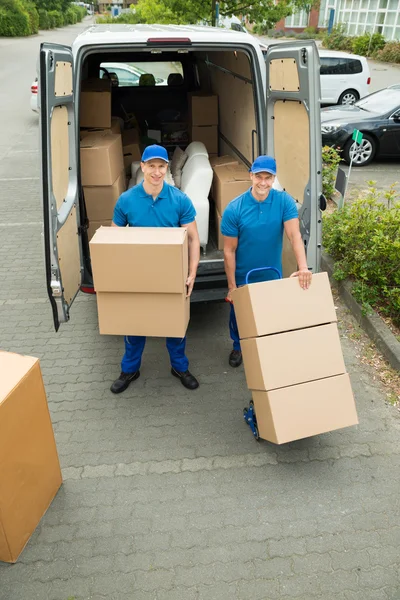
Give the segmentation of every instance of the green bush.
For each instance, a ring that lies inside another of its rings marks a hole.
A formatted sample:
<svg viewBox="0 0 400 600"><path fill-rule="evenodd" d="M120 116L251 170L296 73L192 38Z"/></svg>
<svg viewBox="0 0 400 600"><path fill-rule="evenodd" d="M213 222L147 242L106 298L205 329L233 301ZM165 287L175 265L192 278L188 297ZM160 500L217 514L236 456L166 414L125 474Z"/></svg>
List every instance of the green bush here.
<svg viewBox="0 0 400 600"><path fill-rule="evenodd" d="M103 16L96 19L96 23L113 23L136 24L141 22L140 18L137 14L133 13L125 13L121 14L117 17L113 17L108 15Z"/></svg>
<svg viewBox="0 0 400 600"><path fill-rule="evenodd" d="M374 52L374 57L378 60L387 62L400 63L400 41L390 41L392 42L387 42L383 48Z"/></svg>
<svg viewBox="0 0 400 600"><path fill-rule="evenodd" d="M77 22L78 20L78 18L76 13L70 6L65 13L64 16L65 23L69 25L78 23Z"/></svg>
<svg viewBox="0 0 400 600"><path fill-rule="evenodd" d="M86 8L75 5L71 5L70 8L72 10L75 12L77 20L76 22L81 22L87 14Z"/></svg>
<svg viewBox="0 0 400 600"><path fill-rule="evenodd" d="M339 164L341 160L340 154L335 148L327 146L322 147L322 178L323 192L326 198L331 199L335 193L335 189L334 185L336 180L337 170Z"/></svg>
<svg viewBox="0 0 400 600"><path fill-rule="evenodd" d="M27 36L31 34L31 28L29 15L18 1L14 0L0 0L0 36L9 37Z"/></svg>
<svg viewBox="0 0 400 600"><path fill-rule="evenodd" d="M48 13L45 9L40 9L38 10L39 16L39 28L42 30L46 30L50 29L50 21Z"/></svg>
<svg viewBox="0 0 400 600"><path fill-rule="evenodd" d="M327 251L335 261L334 278L339 281L349 277L354 281L353 294L366 310L371 307L378 309L381 313L390 317L396 325L400 326L400 204L392 187L385 195L386 203L382 200L374 187L374 182L369 182L369 192L363 197L330 214L323 214L323 243Z"/></svg>
<svg viewBox="0 0 400 600"><path fill-rule="evenodd" d="M64 24L64 19L62 13L56 10L53 10L48 12L48 14L53 23L55 24L52 26L58 28L63 26Z"/></svg>
<svg viewBox="0 0 400 600"><path fill-rule="evenodd" d="M305 40L306 39L315 39L317 38L317 34L313 33L307 33L306 30L295 35L296 38Z"/></svg>
<svg viewBox="0 0 400 600"><path fill-rule="evenodd" d="M353 38L349 36L345 33L347 27L343 24L339 24L333 28L331 33L324 35L323 40L323 47L334 50L339 50L353 52L352 48Z"/></svg>
<svg viewBox="0 0 400 600"><path fill-rule="evenodd" d="M363 34L363 35L353 38L352 45L352 49L354 53L359 55L366 56L371 56L374 52L382 49L385 45L385 39L383 35L379 33L375 33L371 35L367 33Z"/></svg>
<svg viewBox="0 0 400 600"><path fill-rule="evenodd" d="M23 0L23 7L27 14L28 14L30 26L30 34L37 34L39 30L39 15L36 7L34 3L27 0Z"/></svg>

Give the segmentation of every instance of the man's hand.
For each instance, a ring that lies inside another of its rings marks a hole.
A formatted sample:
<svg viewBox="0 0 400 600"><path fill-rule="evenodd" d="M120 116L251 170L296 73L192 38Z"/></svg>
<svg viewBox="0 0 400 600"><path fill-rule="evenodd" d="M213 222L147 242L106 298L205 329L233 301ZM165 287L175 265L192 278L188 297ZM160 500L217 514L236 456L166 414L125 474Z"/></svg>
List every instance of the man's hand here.
<svg viewBox="0 0 400 600"><path fill-rule="evenodd" d="M305 290L309 288L311 284L312 277L312 273L307 269L309 268L303 268L296 272L292 273L290 277L298 277L299 283L300 286Z"/></svg>
<svg viewBox="0 0 400 600"><path fill-rule="evenodd" d="M190 297L192 293L195 281L195 276L191 275L189 275L186 281L187 291L186 297Z"/></svg>
<svg viewBox="0 0 400 600"><path fill-rule="evenodd" d="M231 294L237 288L236 286L228 289L228 293L225 299L228 302L233 303L232 299Z"/></svg>

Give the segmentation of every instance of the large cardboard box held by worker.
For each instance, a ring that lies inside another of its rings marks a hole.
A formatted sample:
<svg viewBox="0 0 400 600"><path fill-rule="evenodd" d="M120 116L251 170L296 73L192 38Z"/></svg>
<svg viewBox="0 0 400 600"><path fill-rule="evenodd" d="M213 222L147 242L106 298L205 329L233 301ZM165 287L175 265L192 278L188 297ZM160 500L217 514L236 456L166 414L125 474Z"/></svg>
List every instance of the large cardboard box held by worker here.
<svg viewBox="0 0 400 600"><path fill-rule="evenodd" d="M189 110L189 120L192 126L205 126L218 125L218 95L195 92L189 94L188 98Z"/></svg>
<svg viewBox="0 0 400 600"><path fill-rule="evenodd" d="M124 171L121 171L120 175L111 186L84 186L84 192L87 215L90 222L92 221L112 220L114 208L117 201L120 196L126 189L126 176Z"/></svg>
<svg viewBox="0 0 400 600"><path fill-rule="evenodd" d="M252 393L257 420L257 425L260 437L277 444L281 444L358 424L357 413L348 373L301 384L277 389L270 391L253 391ZM325 360L330 360L328 355Z"/></svg>
<svg viewBox="0 0 400 600"><path fill-rule="evenodd" d="M234 291L232 295L240 338L245 339L335 322L337 318L327 272L313 275L311 286L306 291L301 288L297 278L288 278L245 285Z"/></svg>
<svg viewBox="0 0 400 600"><path fill-rule="evenodd" d="M186 282L188 271L188 248L187 231L183 228L142 228L134 227L120 228L99 228L90 243L90 247L94 285L97 295L99 323L100 333L120 335L144 335L166 337L181 337L185 335L189 319L190 299L186 298Z"/></svg>
<svg viewBox="0 0 400 600"><path fill-rule="evenodd" d="M111 128L111 81L107 79L88 79L83 84L83 88L80 95L80 128Z"/></svg>
<svg viewBox="0 0 400 600"><path fill-rule="evenodd" d="M0 351L0 561L15 562L55 496L62 482L60 467L39 362L37 358Z"/></svg>
<svg viewBox="0 0 400 600"><path fill-rule="evenodd" d="M342 374L346 371L341 348L339 335L336 323L324 325L289 332L242 340L241 345L242 350L247 384L250 390L263 390L267 391Z"/></svg>
<svg viewBox="0 0 400 600"><path fill-rule="evenodd" d="M213 185L213 190L214 200L220 214L222 215L226 207L233 199L247 191L251 185L248 169L243 165L239 164L227 164L214 168Z"/></svg>
<svg viewBox="0 0 400 600"><path fill-rule="evenodd" d="M93 132L83 137L80 144L81 177L83 186L108 186L113 184L119 176L124 167L121 135L111 134L107 132L97 131L99 132Z"/></svg>

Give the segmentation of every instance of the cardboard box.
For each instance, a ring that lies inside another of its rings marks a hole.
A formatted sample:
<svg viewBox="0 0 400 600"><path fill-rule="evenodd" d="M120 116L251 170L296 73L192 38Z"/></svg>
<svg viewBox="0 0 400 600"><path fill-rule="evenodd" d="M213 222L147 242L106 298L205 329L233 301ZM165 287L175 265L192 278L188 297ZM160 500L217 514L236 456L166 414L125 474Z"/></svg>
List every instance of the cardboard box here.
<svg viewBox="0 0 400 600"><path fill-rule="evenodd" d="M199 126L218 125L218 96L213 94L201 93L195 92L197 93L190 93L188 98L189 110L189 115L192 126Z"/></svg>
<svg viewBox="0 0 400 600"><path fill-rule="evenodd" d="M171 293L124 293L96 292L100 334L149 336L160 337L177 337L181 338L185 336L190 317L190 298L186 298L185 294Z"/></svg>
<svg viewBox="0 0 400 600"><path fill-rule="evenodd" d="M201 142L205 145L208 153L218 153L218 129L217 125L213 125L209 126L193 126L191 130L191 140Z"/></svg>
<svg viewBox="0 0 400 600"><path fill-rule="evenodd" d="M358 424L357 413L348 373L336 376L271 391L253 391L253 398L260 437L276 444L281 444L346 427Z"/></svg>
<svg viewBox="0 0 400 600"><path fill-rule="evenodd" d="M94 286L97 292L143 292L181 294L186 292L186 280L188 272L188 246L187 233L184 228L173 228L157 227L153 228L135 227L114 227L99 229L90 244Z"/></svg>
<svg viewBox="0 0 400 600"><path fill-rule="evenodd" d="M89 221L103 221L107 220L112 221L114 208L117 201L120 196L126 189L126 178L125 171L122 171L114 183L110 186L88 186L84 187L84 192L87 214Z"/></svg>
<svg viewBox="0 0 400 600"><path fill-rule="evenodd" d="M80 127L97 128L111 128L111 81L106 79L95 79L93 80L88 80L82 83L82 90L80 96Z"/></svg>
<svg viewBox="0 0 400 600"><path fill-rule="evenodd" d="M80 150L81 170L81 180L83 186L107 186L113 184L119 176L124 167L122 148L121 135L117 135L99 131L90 133L81 140Z"/></svg>
<svg viewBox="0 0 400 600"><path fill-rule="evenodd" d="M0 351L0 547L0 561L15 562L55 496L62 482L61 471L38 358Z"/></svg>
<svg viewBox="0 0 400 600"><path fill-rule="evenodd" d="M184 337L189 320L190 302L186 297L186 280L188 272L188 244L187 231L183 228L145 228L133 227L119 228L99 228L90 243L90 249L94 286L96 290L100 333L116 335L145 335L165 337Z"/></svg>
<svg viewBox="0 0 400 600"><path fill-rule="evenodd" d="M217 167L223 166L229 164L239 164L239 161L233 157L229 155L225 155L221 156L216 156L210 157L210 164L213 169Z"/></svg>
<svg viewBox="0 0 400 600"><path fill-rule="evenodd" d="M140 137L138 131L134 129L123 131L122 138L124 166L124 167L127 172L130 172L131 163L135 161L140 161L142 155L140 143Z"/></svg>
<svg viewBox="0 0 400 600"><path fill-rule="evenodd" d="M245 285L233 291L232 295L239 332L241 339L256 337L336 322L337 318L327 272L314 274L310 288L306 291L301 288L297 278L288 278Z"/></svg>
<svg viewBox="0 0 400 600"><path fill-rule="evenodd" d="M217 246L218 250L223 250L224 246L224 237L221 232L221 224L222 218L220 214L219 213L217 208L215 208L215 220L216 226L217 242Z"/></svg>
<svg viewBox="0 0 400 600"><path fill-rule="evenodd" d="M213 187L214 200L220 214L222 215L227 205L234 199L248 190L251 186L251 182L248 169L239 163L237 164L227 164L214 168Z"/></svg>
<svg viewBox="0 0 400 600"><path fill-rule="evenodd" d="M111 225L112 219L106 219L104 220L100 220L96 221L96 220L89 221L88 232L88 241L90 242L97 230L101 227L110 227Z"/></svg>
<svg viewBox="0 0 400 600"><path fill-rule="evenodd" d="M122 119L118 117L111 117L111 128L84 128L80 130L80 134L81 140L89 133L100 131L115 134L121 134L121 123L123 123Z"/></svg>
<svg viewBox="0 0 400 600"><path fill-rule="evenodd" d="M250 390L263 390L267 391L346 373L337 325L333 323L325 325L261 337L246 339L241 342L247 385Z"/></svg>

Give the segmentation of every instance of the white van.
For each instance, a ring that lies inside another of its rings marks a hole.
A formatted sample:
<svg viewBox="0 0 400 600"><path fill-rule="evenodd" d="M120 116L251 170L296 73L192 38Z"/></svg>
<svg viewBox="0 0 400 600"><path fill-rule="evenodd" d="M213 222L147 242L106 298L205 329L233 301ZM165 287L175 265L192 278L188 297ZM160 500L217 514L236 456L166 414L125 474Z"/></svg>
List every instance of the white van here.
<svg viewBox="0 0 400 600"><path fill-rule="evenodd" d="M217 93L219 102L218 155L232 155L247 168L259 154L271 154L277 159L279 183L298 201L301 230L310 269L316 273L320 268L322 195L319 62L317 49L313 41L296 41L269 46L266 56L261 51L258 41L249 34L215 28L194 26L120 25L101 25L91 27L76 38L72 47L43 42L40 52L40 96L42 171L45 235L45 249L48 291L53 310L55 327L69 319L71 306L79 290L93 291L84 193L81 183L79 141L80 109L80 95L84 79L98 77L101 63L147 63L149 73L153 63L164 62L177 65L183 75L178 86L163 86L113 85L112 90L113 115L124 117L124 113L134 113L140 123L154 123L160 110L168 108L187 114L189 92L200 90ZM226 281L222 251L218 247L213 219L214 210L210 210L210 227L207 247L202 255L192 298L193 302L222 301L226 294ZM284 271L296 270L291 249L284 245Z"/></svg>
<svg viewBox="0 0 400 600"><path fill-rule="evenodd" d="M369 94L370 90L369 86L371 82L369 67L365 57L343 52L339 52L319 50L320 61L321 87L321 100L322 104L334 104L349 105L353 104L361 98Z"/></svg>

